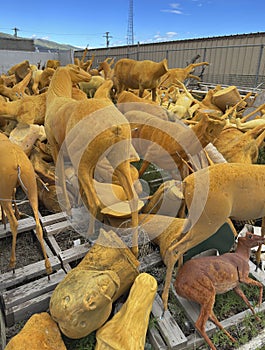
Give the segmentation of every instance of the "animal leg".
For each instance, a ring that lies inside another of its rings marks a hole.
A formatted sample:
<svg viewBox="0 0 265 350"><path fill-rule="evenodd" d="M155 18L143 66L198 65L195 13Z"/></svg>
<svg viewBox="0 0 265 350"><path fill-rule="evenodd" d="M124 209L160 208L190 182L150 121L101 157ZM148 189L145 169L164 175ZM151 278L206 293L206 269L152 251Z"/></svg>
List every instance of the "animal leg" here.
<svg viewBox="0 0 265 350"><path fill-rule="evenodd" d="M71 205L67 191L65 175L63 157L62 153L57 159L57 163L56 165L59 184L62 189L64 203L63 205L65 208L67 215L71 216ZM59 204L62 206L62 203Z"/></svg>
<svg viewBox="0 0 265 350"><path fill-rule="evenodd" d="M209 296L208 294L206 300L202 305L201 303L201 308L199 316L195 324L196 327L199 332L203 337L210 347L212 350L216 349L212 342L208 336L205 330L207 320L210 318L215 324L217 326L228 336L231 341L236 342L236 338L235 340L230 334L222 325L218 320L215 315L213 311L213 307L215 302L215 292L213 289L213 293Z"/></svg>
<svg viewBox="0 0 265 350"><path fill-rule="evenodd" d="M168 259L166 265L166 274L164 286L162 294L162 298L164 311L168 310L168 302L169 292L172 276L174 268L174 266L178 258L172 255L167 257L169 258Z"/></svg>
<svg viewBox="0 0 265 350"><path fill-rule="evenodd" d="M253 314L254 315L256 319L260 321L260 319L256 314L252 306L248 300L244 293L240 288L241 287L235 287L233 290L239 295L250 309ZM252 282L249 281L248 283L244 281L244 283L250 284L252 285L256 285L260 287L261 287L259 282L257 283L253 283L257 281L250 279ZM261 295L261 301L262 299L262 293ZM263 290L264 289L261 289L261 293Z"/></svg>
<svg viewBox="0 0 265 350"><path fill-rule="evenodd" d="M203 240L198 233L201 231L199 229L197 232L197 236L194 227L188 231L186 235L178 242L177 242L170 247L166 253L164 259L163 257L164 262L167 267L165 283L164 288L162 295L163 304L165 310L167 310L168 298L170 284L175 263L178 261L178 268L180 267L183 261L183 254L188 250L200 243ZM181 232L184 228L180 228ZM179 233L175 235L178 237ZM205 236L207 237L211 235Z"/></svg>
<svg viewBox="0 0 265 350"><path fill-rule="evenodd" d="M43 254L45 261L45 265L46 271L48 275L52 273L52 268L46 252L46 251L43 238L43 233L42 228L37 215L34 212L34 215L36 223L36 232L39 242L40 243Z"/></svg>
<svg viewBox="0 0 265 350"><path fill-rule="evenodd" d="M176 253L176 251L170 247L163 258L163 260L166 266L166 274L164 286L162 294L162 298L164 309L164 311L168 309L168 299L170 286L173 272L175 264L181 257L181 253ZM177 238L179 234L179 232L178 231L176 234ZM179 229L182 230L182 228Z"/></svg>
<svg viewBox="0 0 265 350"><path fill-rule="evenodd" d="M15 196L16 192L16 189L14 189L12 198L12 202L14 206L14 210L16 219L19 220L20 218L20 214L18 208L16 204Z"/></svg>
<svg viewBox="0 0 265 350"><path fill-rule="evenodd" d="M89 226L87 234L88 238L92 236L94 232L95 222L95 218L96 220L97 213L101 206L101 204L96 194L96 193L93 182L93 168L87 169L87 166L83 167L80 166L78 173L78 178L81 185L81 190L83 191L89 211L90 215Z"/></svg>
<svg viewBox="0 0 265 350"><path fill-rule="evenodd" d="M6 220L6 216L2 205L1 206L1 219L4 226L4 229L6 229L6 222L7 224Z"/></svg>
<svg viewBox="0 0 265 350"><path fill-rule="evenodd" d="M41 246L42 251L45 261L45 267L48 275L52 273L52 268L49 260L47 254L44 243L43 235L43 231L39 220L38 209L38 202L37 185L34 171L32 168L32 172L26 172L28 173L23 172L23 167L21 177L23 184L26 188L28 190L26 191L25 192L29 200L34 216L36 224L36 231L37 237Z"/></svg>
<svg viewBox="0 0 265 350"><path fill-rule="evenodd" d="M143 160L142 164L139 170L139 177L141 177L144 173L148 167L150 163L151 162L149 162L145 160Z"/></svg>
<svg viewBox="0 0 265 350"><path fill-rule="evenodd" d="M135 256L138 257L138 196L135 191L133 182L131 177L131 173L130 166L129 162L122 162L121 164L116 167L117 175L120 183L123 188L129 202L132 215L132 226L133 230L132 243L132 249L131 249Z"/></svg>
<svg viewBox="0 0 265 350"><path fill-rule="evenodd" d="M231 341L236 342L236 339L232 337L230 333L226 330L218 320L215 315L213 311L212 311L209 317L210 317L210 318L219 328L220 329L228 336Z"/></svg>
<svg viewBox="0 0 265 350"><path fill-rule="evenodd" d="M206 296L208 297L204 304L201 304L201 308L199 316L195 324L196 328L205 340L212 350L216 350L216 348L208 336L205 329L207 320L208 320L211 315L212 317L212 309L214 304L215 298L215 294L211 295L213 296Z"/></svg>
<svg viewBox="0 0 265 350"><path fill-rule="evenodd" d="M54 137L52 132L48 126L47 124L45 127L46 134L49 135L48 140L50 147L53 160L56 167L56 175L58 179L58 183L62 190L63 196L63 203L60 203L60 206L64 208L67 214L67 215L71 216L71 206L67 192L65 174L64 169L63 152L59 153L60 146L59 145Z"/></svg>
<svg viewBox="0 0 265 350"><path fill-rule="evenodd" d="M13 273L16 263L16 255L15 253L16 247L17 231L18 223L13 211L12 206L11 200L9 201L1 202L1 206L3 207L4 211L5 212L9 222L11 231L12 233L12 244L10 261L9 267L13 269Z"/></svg>

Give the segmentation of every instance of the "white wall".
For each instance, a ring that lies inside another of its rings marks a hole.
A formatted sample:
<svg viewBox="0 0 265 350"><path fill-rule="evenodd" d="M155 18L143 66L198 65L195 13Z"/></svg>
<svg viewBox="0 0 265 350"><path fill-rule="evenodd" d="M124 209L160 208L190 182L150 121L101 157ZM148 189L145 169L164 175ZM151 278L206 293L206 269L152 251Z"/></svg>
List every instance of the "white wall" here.
<svg viewBox="0 0 265 350"><path fill-rule="evenodd" d="M25 60L28 60L30 64L38 65L36 64L41 61L41 67L45 64L48 59L56 59L60 61L62 66L70 63L74 63L74 53L72 50L55 52L48 53L46 52L33 52L4 50L0 50L0 74L6 74L9 69L13 66Z"/></svg>

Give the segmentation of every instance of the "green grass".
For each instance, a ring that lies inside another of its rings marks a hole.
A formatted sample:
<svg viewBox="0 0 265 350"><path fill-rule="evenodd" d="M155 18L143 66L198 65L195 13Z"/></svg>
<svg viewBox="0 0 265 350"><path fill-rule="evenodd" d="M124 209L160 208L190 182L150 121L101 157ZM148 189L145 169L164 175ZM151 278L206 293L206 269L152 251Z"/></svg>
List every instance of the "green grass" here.
<svg viewBox="0 0 265 350"><path fill-rule="evenodd" d="M62 337L63 341L67 349L68 350L94 350L96 343L96 332L92 332L92 333L85 337L80 339L71 339L62 334Z"/></svg>
<svg viewBox="0 0 265 350"><path fill-rule="evenodd" d="M265 147L263 147L259 149L259 154L257 162L259 164L265 164Z"/></svg>
<svg viewBox="0 0 265 350"><path fill-rule="evenodd" d="M258 312L257 314L261 321L258 321L252 314L247 314L242 322L228 328L227 329L232 336L237 340L237 343L233 343L219 328L210 338L218 350L228 350L235 349L244 344L245 344L258 335L261 330L265 328L265 312ZM214 312L220 322L221 321L248 309L247 305L244 302L233 290L223 294L216 295L216 301L214 307ZM193 334L195 330L192 324L188 321L184 310L179 305L172 292L170 290L168 304L170 312L186 336ZM247 298L254 308L257 304L259 297L259 288L255 286L250 286L242 283L240 286ZM197 348L199 350L208 350L208 346L206 343ZM261 349L252 349L255 350L265 350L265 346ZM263 301L265 300L265 296L263 294ZM252 275L249 276L254 279Z"/></svg>

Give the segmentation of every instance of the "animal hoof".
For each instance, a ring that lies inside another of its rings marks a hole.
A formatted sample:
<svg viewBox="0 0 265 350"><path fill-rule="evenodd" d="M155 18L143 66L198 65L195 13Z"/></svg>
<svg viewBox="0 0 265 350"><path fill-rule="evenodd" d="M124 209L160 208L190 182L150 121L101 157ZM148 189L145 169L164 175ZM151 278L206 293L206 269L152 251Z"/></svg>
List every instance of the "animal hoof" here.
<svg viewBox="0 0 265 350"><path fill-rule="evenodd" d="M163 311L160 317L161 321L164 317L165 311Z"/></svg>

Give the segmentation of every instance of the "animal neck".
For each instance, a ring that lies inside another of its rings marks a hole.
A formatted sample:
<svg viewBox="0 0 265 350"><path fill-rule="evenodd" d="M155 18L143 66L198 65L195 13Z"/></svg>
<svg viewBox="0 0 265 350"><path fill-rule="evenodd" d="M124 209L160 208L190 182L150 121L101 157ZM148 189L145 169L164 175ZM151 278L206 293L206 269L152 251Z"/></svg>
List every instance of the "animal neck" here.
<svg viewBox="0 0 265 350"><path fill-rule="evenodd" d="M235 253L245 260L248 261L250 257L251 249L252 248L247 247L242 243L241 243L239 239L238 241L237 248L236 247Z"/></svg>
<svg viewBox="0 0 265 350"><path fill-rule="evenodd" d="M166 64L163 60L162 62L157 63L158 67L159 68L155 71L154 76L155 79L159 78L161 76L166 73L168 69L167 68Z"/></svg>
<svg viewBox="0 0 265 350"><path fill-rule="evenodd" d="M105 77L105 79L109 78L111 74L111 69L106 62L105 64L104 62L103 69Z"/></svg>
<svg viewBox="0 0 265 350"><path fill-rule="evenodd" d="M63 67L59 68L57 68L52 78L49 86L48 93L49 97L67 97L71 98L72 96L72 84L71 77L68 71L68 70Z"/></svg>

